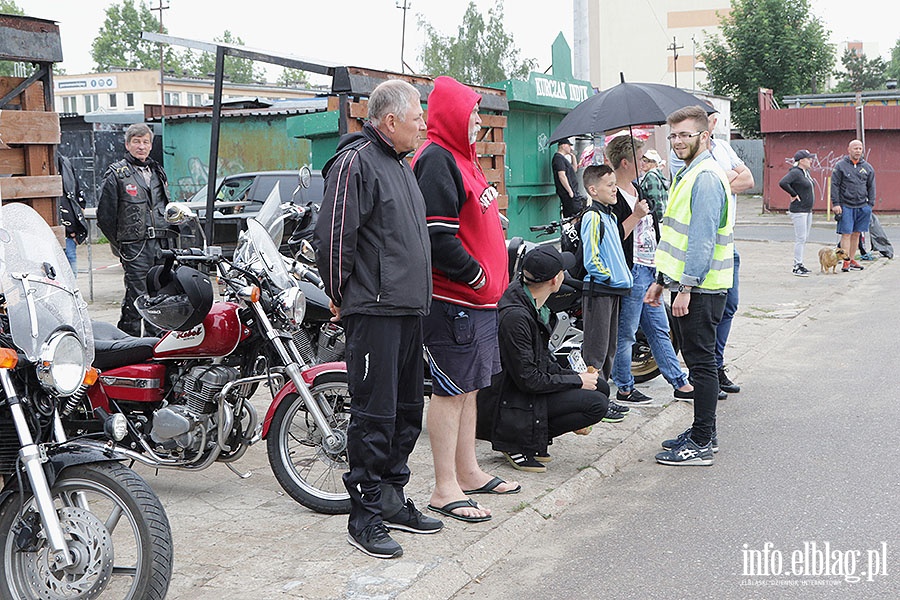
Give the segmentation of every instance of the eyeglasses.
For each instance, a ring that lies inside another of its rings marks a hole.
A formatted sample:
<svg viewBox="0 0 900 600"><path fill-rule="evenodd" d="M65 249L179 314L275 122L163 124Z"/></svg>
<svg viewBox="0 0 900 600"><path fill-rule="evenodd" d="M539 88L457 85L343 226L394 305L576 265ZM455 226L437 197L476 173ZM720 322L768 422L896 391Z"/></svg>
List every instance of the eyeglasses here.
<svg viewBox="0 0 900 600"><path fill-rule="evenodd" d="M704 132L699 131L691 133L685 132L680 132L676 134L672 134L668 135L666 139L671 142L675 140L676 138L683 141L696 137L702 134Z"/></svg>

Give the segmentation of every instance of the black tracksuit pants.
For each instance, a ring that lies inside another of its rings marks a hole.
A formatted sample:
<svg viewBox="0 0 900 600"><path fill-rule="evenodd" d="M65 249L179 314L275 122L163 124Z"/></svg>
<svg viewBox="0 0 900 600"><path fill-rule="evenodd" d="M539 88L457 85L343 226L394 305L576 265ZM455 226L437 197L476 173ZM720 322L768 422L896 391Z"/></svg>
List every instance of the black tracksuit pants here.
<svg viewBox="0 0 900 600"><path fill-rule="evenodd" d="M351 418L348 429L348 455L350 470L343 477L351 502L348 530L355 536L368 526L381 523L383 517L391 517L402 508L404 501L403 488L409 480L410 474L407 462L421 431L424 405L423 372L422 319L417 316L374 316L357 314L343 317L346 337L346 357L351 398Z"/></svg>

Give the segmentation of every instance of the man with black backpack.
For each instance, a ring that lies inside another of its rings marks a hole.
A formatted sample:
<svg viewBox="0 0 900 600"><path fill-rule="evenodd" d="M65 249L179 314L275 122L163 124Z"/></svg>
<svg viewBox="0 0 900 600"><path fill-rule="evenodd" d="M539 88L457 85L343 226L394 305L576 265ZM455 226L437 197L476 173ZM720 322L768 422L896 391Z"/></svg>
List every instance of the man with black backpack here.
<svg viewBox="0 0 900 600"><path fill-rule="evenodd" d="M58 198L58 209L59 223L65 227L66 242L65 253L73 272L77 276L77 245L83 243L87 237L88 232L87 223L83 211L85 204L84 194L71 162L63 155L57 153L57 161L58 171L62 179L63 195Z"/></svg>

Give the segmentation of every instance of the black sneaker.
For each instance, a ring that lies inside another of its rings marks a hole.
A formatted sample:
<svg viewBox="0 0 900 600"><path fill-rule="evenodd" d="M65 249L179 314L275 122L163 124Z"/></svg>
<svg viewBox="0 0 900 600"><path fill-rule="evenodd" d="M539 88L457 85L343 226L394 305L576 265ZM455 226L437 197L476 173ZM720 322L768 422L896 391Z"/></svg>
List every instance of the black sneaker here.
<svg viewBox="0 0 900 600"><path fill-rule="evenodd" d="M702 447L698 445L688 436L682 443L672 448L659 453L655 457L658 463L671 466L711 466L714 462L714 455L711 441Z"/></svg>
<svg viewBox="0 0 900 600"><path fill-rule="evenodd" d="M739 393L741 388L729 379L726 373L726 367L722 367L718 369L718 377L720 390L727 393Z"/></svg>
<svg viewBox="0 0 900 600"><path fill-rule="evenodd" d="M687 402L694 402L694 390L687 391L683 391L678 389L674 389L673 391L675 399Z"/></svg>
<svg viewBox="0 0 900 600"><path fill-rule="evenodd" d="M676 438L663 441L661 445L663 449L670 450L682 444L685 440L689 438L692 428L687 429L676 437ZM717 435L717 433L714 433L711 440L711 448L714 453L718 453L719 449Z"/></svg>
<svg viewBox="0 0 900 600"><path fill-rule="evenodd" d="M542 454L535 454L534 457L535 460L543 464L551 463L552 459L549 453L546 452Z"/></svg>
<svg viewBox="0 0 900 600"><path fill-rule="evenodd" d="M386 526L382 523L367 526L358 536L348 532L347 540L350 544L369 556L386 559L397 558L403 555L402 547L392 539Z"/></svg>
<svg viewBox="0 0 900 600"><path fill-rule="evenodd" d="M546 472L547 467L543 463L536 460L533 456L520 453L512 453L502 452L505 457L515 469L522 471L540 473Z"/></svg>
<svg viewBox="0 0 900 600"><path fill-rule="evenodd" d="M601 420L602 422L607 423L616 423L620 422L624 420L626 415L623 413L613 409L611 405L615 404L611 402L606 414Z"/></svg>
<svg viewBox="0 0 900 600"><path fill-rule="evenodd" d="M631 405L640 405L652 403L652 398L644 394L636 389L632 389L629 393L625 394L618 390L616 396L616 401L620 402L624 402Z"/></svg>
<svg viewBox="0 0 900 600"><path fill-rule="evenodd" d="M389 529L402 531L419 534L431 534L439 532L443 527L443 522L439 520L425 515L418 510L411 499L407 499L406 503L402 509L396 514L388 518L384 518L384 524Z"/></svg>
<svg viewBox="0 0 900 600"><path fill-rule="evenodd" d="M610 399L608 405L608 410L618 412L623 414L627 414L630 410L629 406L624 406L616 403Z"/></svg>
<svg viewBox="0 0 900 600"><path fill-rule="evenodd" d="M810 273L802 264L798 264L793 267L792 273L796 276L803 277L808 277Z"/></svg>

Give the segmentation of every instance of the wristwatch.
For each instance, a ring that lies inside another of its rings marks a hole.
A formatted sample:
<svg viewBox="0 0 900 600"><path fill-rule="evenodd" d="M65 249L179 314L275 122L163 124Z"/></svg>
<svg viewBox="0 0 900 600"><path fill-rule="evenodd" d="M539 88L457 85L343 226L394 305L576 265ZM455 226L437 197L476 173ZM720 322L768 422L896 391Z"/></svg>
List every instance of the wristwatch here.
<svg viewBox="0 0 900 600"><path fill-rule="evenodd" d="M685 292L690 293L690 287L692 286L686 286L682 284L680 284L677 289L678 294L679 293L683 293Z"/></svg>

